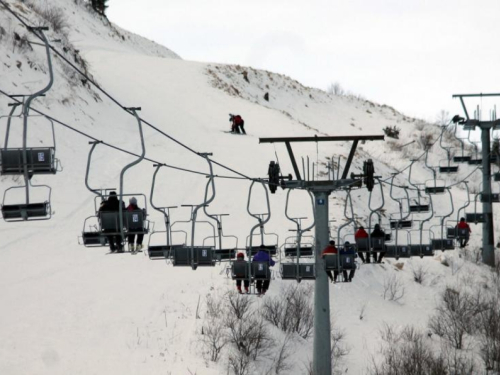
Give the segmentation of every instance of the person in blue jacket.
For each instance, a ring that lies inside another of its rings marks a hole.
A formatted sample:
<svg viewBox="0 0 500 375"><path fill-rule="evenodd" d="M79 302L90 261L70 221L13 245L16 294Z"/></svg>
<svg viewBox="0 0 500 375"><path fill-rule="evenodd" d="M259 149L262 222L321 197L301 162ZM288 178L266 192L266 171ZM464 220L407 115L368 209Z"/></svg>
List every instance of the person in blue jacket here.
<svg viewBox="0 0 500 375"><path fill-rule="evenodd" d="M271 257L268 250L267 251L263 245L262 244L259 250L255 255L253 258L254 263L255 262L268 262L271 267L275 265L274 261ZM256 281L256 285L257 293L260 295L265 295L265 294L269 288L270 283L270 279L265 279L267 280L258 280Z"/></svg>
<svg viewBox="0 0 500 375"><path fill-rule="evenodd" d="M353 268L349 270L349 275L347 275L347 270L343 270L342 272L343 272L344 281L352 282L355 272L355 266L354 259L356 256L356 252L354 246L353 246L347 241L346 241L343 248L340 249L340 255L353 255L353 262L352 264Z"/></svg>

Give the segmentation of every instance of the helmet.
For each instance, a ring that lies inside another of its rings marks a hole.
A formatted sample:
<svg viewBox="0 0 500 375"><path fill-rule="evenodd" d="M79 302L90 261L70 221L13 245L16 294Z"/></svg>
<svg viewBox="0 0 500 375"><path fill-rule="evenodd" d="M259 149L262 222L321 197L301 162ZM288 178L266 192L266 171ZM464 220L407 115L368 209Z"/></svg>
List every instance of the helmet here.
<svg viewBox="0 0 500 375"><path fill-rule="evenodd" d="M241 252L240 251L237 255L237 259L244 259L244 254Z"/></svg>

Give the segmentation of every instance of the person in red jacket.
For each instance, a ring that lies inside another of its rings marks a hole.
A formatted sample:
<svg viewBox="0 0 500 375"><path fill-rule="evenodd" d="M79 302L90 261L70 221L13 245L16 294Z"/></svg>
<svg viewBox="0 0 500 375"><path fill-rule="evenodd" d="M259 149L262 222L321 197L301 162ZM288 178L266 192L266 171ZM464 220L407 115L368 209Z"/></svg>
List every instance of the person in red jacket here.
<svg viewBox="0 0 500 375"><path fill-rule="evenodd" d="M335 246L335 241L331 240L333 241L330 241L328 246L322 251L322 256L323 258L325 254L337 254L338 252L337 248ZM334 271L334 273L333 277L331 271L326 271L327 274L331 282L336 282L338 275L338 271Z"/></svg>
<svg viewBox="0 0 500 375"><path fill-rule="evenodd" d="M468 243L471 231L470 227L463 217L462 217L456 227L458 230L463 229L465 229L465 237L464 235L460 235L460 231L458 234L458 237L460 245L460 248L464 248L467 244Z"/></svg>
<svg viewBox="0 0 500 375"><path fill-rule="evenodd" d="M239 133L246 134L244 127L244 121L240 115L230 115L230 120L232 123L231 132L241 134Z"/></svg>
<svg viewBox="0 0 500 375"><path fill-rule="evenodd" d="M357 239L368 238L369 236L367 232L365 230L363 226L360 226L358 230L356 231L355 235L355 239ZM358 254L364 264L366 262L363 252L359 252ZM371 255L367 254L367 262L370 263L370 256Z"/></svg>

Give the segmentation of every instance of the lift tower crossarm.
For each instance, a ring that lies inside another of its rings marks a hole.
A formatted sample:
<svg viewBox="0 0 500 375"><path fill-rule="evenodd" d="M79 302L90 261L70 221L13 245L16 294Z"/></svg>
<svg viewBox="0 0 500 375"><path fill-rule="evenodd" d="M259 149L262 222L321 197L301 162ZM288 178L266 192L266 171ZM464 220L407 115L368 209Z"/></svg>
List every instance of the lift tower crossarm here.
<svg viewBox="0 0 500 375"><path fill-rule="evenodd" d="M320 137L316 136L312 137L287 137L265 138L259 138L259 143L285 143L297 180L302 180L290 143L295 142L320 142L343 141L354 141L345 167L343 172L342 179L346 179L348 174L349 169L356 150L357 145L359 141L364 141L385 140L385 135L363 135L361 136L326 136Z"/></svg>

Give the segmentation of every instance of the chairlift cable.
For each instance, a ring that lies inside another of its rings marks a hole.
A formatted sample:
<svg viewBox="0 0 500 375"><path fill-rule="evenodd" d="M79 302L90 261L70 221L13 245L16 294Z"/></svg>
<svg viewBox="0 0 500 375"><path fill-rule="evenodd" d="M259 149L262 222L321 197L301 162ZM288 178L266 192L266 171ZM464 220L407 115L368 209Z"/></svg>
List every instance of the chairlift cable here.
<svg viewBox="0 0 500 375"><path fill-rule="evenodd" d="M118 151L126 153L132 156L140 156L130 151L126 150L114 145L100 140L91 135L86 133L67 124L35 108L31 107L30 106L30 110L56 123L81 135L88 138L101 143L106 146L114 149ZM160 164L166 167L182 171L200 175L209 176L207 173L188 169L167 164L148 158L144 159L155 164ZM19 100L12 97L0 88L0 94L2 94L17 102L21 104L23 103ZM233 179L246 179L242 177L224 176L214 175L214 177L220 178Z"/></svg>

